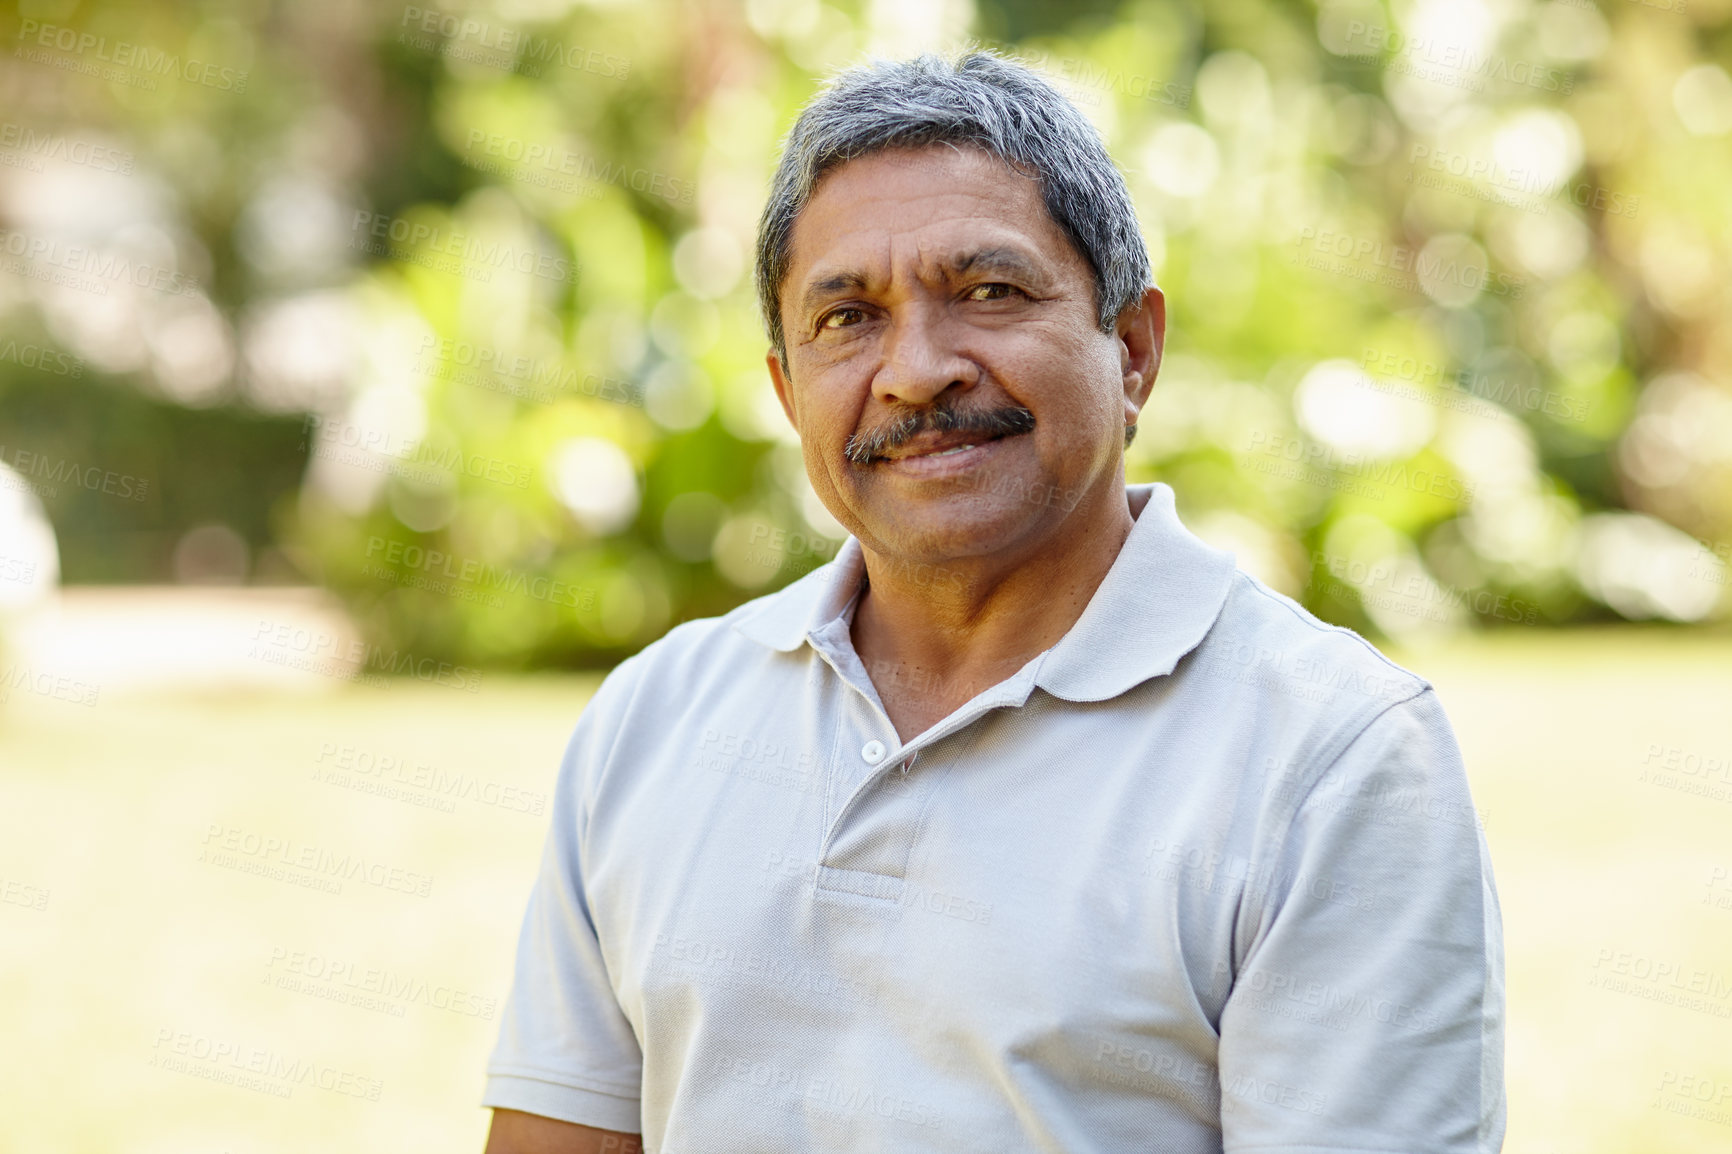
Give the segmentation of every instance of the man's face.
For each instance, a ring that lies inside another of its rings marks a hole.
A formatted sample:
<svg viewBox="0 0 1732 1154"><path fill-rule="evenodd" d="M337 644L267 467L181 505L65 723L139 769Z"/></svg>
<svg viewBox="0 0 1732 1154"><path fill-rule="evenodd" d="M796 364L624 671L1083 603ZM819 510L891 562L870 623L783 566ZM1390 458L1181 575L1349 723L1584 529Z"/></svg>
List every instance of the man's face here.
<svg viewBox="0 0 1732 1154"><path fill-rule="evenodd" d="M1158 364L1161 316L1155 316L1153 361L1136 357L1136 335L1098 330L1092 271L1047 213L1036 184L980 149L935 147L884 151L851 161L825 175L795 223L781 306L787 352L786 372L772 352L767 361L780 398L799 435L810 481L829 511L867 547L880 555L933 559L1020 553L1034 547L1102 485L1121 490L1123 431L1142 405Z"/></svg>

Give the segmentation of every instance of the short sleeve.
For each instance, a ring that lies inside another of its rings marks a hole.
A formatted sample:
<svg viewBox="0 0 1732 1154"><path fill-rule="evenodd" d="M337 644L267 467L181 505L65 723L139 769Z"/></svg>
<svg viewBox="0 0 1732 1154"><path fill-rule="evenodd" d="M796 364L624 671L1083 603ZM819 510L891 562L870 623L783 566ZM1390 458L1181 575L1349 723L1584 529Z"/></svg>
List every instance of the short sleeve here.
<svg viewBox="0 0 1732 1154"><path fill-rule="evenodd" d="M1505 1125L1501 917L1486 844L1453 733L1430 688L1378 714L1310 785L1293 815L1277 859L1248 894L1240 925L1246 943L1220 1018L1219 1062L1224 1150L1235 1152L1443 1154L1494 1154L1501 1149Z"/></svg>
<svg viewBox="0 0 1732 1154"><path fill-rule="evenodd" d="M505 1003L498 1039L488 1064L483 1106L506 1108L608 1130L641 1133L642 1053L635 1033L617 1003L591 914L582 866L592 784L604 764L629 697L636 661L627 661L610 672L580 716L561 764L554 793L550 826L520 932L511 989Z"/></svg>

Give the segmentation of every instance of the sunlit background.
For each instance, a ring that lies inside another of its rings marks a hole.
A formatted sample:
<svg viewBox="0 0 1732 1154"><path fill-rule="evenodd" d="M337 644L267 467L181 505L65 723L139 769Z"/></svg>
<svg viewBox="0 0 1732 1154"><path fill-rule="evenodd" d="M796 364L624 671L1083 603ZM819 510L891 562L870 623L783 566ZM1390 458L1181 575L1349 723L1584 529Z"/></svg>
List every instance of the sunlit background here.
<svg viewBox="0 0 1732 1154"><path fill-rule="evenodd" d="M1129 455L1130 480L1171 483L1186 524L1324 618L1362 631L1437 682L1461 732L1510 921L1512 1152L1732 1150L1732 192L1732 0L1217 1L904 0L400 5L393 0L22 2L0 19L0 940L0 1031L30 1040L0 1057L0 1148L165 1151L479 1149L479 1073L497 1021L402 997L397 1014L273 984L297 949L500 996L546 813L498 800L548 791L561 744L598 673L685 620L721 613L829 561L843 533L814 495L766 376L749 257L779 139L824 76L858 59L980 44L1023 56L1079 104L1126 173L1170 316L1168 355ZM355 884L336 895L200 857L249 835L373 855L438 882L420 897ZM190 1050L165 1070L182 1034L305 1057L383 1084L378 1100L317 1086L248 1093ZM1597 983L1626 954L1673 972L1703 1008Z"/></svg>

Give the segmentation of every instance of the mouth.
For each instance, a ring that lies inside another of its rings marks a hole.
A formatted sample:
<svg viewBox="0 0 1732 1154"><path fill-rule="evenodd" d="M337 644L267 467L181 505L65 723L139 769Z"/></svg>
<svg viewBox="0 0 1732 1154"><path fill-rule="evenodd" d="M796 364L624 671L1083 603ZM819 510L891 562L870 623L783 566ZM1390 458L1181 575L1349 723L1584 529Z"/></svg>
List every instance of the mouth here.
<svg viewBox="0 0 1732 1154"><path fill-rule="evenodd" d="M895 450L874 458L874 462L893 462L943 458L962 454L972 449L1001 440L1006 435L981 432L952 431L943 433L925 432L910 438Z"/></svg>
<svg viewBox="0 0 1732 1154"><path fill-rule="evenodd" d="M935 477L961 473L977 467L998 450L1003 442L1013 439L1017 434L992 434L972 433L923 434L909 440L893 454L874 458L873 465L901 474L923 477Z"/></svg>
<svg viewBox="0 0 1732 1154"><path fill-rule="evenodd" d="M968 409L946 408L906 411L877 427L851 435L842 453L855 467L892 466L943 457L949 460L961 459L1004 439L1033 431L1037 424L1034 414L1023 406L1007 405L994 408Z"/></svg>

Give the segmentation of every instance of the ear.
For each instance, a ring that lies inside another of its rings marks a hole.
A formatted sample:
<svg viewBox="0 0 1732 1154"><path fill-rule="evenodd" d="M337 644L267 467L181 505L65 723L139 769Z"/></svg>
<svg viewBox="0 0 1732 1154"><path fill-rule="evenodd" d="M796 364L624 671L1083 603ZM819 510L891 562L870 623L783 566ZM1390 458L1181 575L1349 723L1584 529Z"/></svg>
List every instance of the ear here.
<svg viewBox="0 0 1732 1154"><path fill-rule="evenodd" d="M793 401L791 385L781 358L773 348L766 353L766 363L776 394L785 414L797 433L799 428Z"/></svg>
<svg viewBox="0 0 1732 1154"><path fill-rule="evenodd" d="M1152 388L1162 360L1166 322L1164 296L1159 288L1151 286L1145 290L1139 302L1121 313L1115 325L1115 336L1119 346L1127 424L1134 423Z"/></svg>

